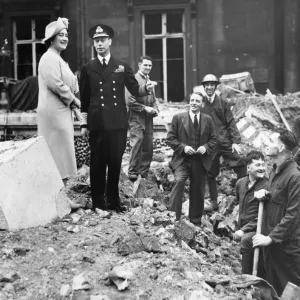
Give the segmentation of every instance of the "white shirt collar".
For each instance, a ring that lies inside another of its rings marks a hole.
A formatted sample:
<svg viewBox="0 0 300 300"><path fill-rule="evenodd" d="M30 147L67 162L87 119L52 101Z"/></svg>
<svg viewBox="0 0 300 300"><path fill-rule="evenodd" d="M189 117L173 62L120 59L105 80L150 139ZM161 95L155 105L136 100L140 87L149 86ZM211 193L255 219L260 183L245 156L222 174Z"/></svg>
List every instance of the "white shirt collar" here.
<svg viewBox="0 0 300 300"><path fill-rule="evenodd" d="M149 80L149 75L146 75L139 70L138 71L138 72L142 77L143 78L146 80Z"/></svg>
<svg viewBox="0 0 300 300"><path fill-rule="evenodd" d="M195 114L190 110L189 113L191 119L194 124L194 119L195 115L197 116L198 123L199 123L200 117L200 112L197 114Z"/></svg>
<svg viewBox="0 0 300 300"><path fill-rule="evenodd" d="M208 97L208 101L211 103L213 103L215 98L216 93L214 93L211 97L207 96Z"/></svg>
<svg viewBox="0 0 300 300"><path fill-rule="evenodd" d="M111 54L110 53L108 54L104 57L101 56L98 54L97 56L101 64L102 64L103 57L104 58L105 58L106 63L107 65L111 57Z"/></svg>

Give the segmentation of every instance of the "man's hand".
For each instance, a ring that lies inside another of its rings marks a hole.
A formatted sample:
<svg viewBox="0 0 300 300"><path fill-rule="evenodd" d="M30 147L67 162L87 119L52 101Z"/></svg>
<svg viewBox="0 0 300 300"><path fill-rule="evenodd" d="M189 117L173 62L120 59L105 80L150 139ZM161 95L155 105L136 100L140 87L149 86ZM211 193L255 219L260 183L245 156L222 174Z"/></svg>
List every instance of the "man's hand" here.
<svg viewBox="0 0 300 300"><path fill-rule="evenodd" d="M154 108L149 106L145 106L144 109L147 113L152 115L153 114L155 113L155 109Z"/></svg>
<svg viewBox="0 0 300 300"><path fill-rule="evenodd" d="M235 151L239 154L243 153L242 152L240 145L238 144L233 143L232 146L232 153Z"/></svg>
<svg viewBox="0 0 300 300"><path fill-rule="evenodd" d="M244 234L245 233L241 230L236 231L233 235L233 239L236 241L239 241Z"/></svg>
<svg viewBox="0 0 300 300"><path fill-rule="evenodd" d="M254 192L254 198L260 201L264 201L267 200L270 194L266 189L261 189L259 190Z"/></svg>
<svg viewBox="0 0 300 300"><path fill-rule="evenodd" d="M197 149L197 153L199 153L203 155L205 152L206 154L206 148L203 146L201 146Z"/></svg>
<svg viewBox="0 0 300 300"><path fill-rule="evenodd" d="M149 80L146 82L146 88L148 93L151 94L154 90L154 88L157 84L157 82Z"/></svg>
<svg viewBox="0 0 300 300"><path fill-rule="evenodd" d="M196 153L194 149L193 148L189 146L185 146L184 151L186 154L191 155L195 154Z"/></svg>
<svg viewBox="0 0 300 300"><path fill-rule="evenodd" d="M85 138L88 138L89 134L89 130L86 128L81 128L81 136Z"/></svg>
<svg viewBox="0 0 300 300"><path fill-rule="evenodd" d="M252 239L253 243L253 247L266 246L270 245L272 243L272 239L268 236L265 236L261 234L256 234Z"/></svg>

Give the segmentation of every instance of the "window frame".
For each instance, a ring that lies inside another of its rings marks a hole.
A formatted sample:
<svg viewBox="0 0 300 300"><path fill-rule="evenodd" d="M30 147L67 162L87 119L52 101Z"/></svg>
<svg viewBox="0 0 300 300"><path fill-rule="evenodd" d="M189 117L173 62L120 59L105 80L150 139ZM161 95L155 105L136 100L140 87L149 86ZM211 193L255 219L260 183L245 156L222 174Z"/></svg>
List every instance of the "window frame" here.
<svg viewBox="0 0 300 300"><path fill-rule="evenodd" d="M163 63L163 83L164 81L163 99L168 99L167 72L167 38L183 38L183 66L184 72L183 76L184 80L184 95L186 95L186 36L186 30L185 13L183 9L171 8L173 9L155 10L151 10L143 11L141 16L142 18L142 51L143 55L146 55L145 51L146 49L146 39L162 39L163 55L162 59ZM161 34L151 34L149 35L145 34L145 13L162 13L162 30ZM167 33L167 13L175 11L182 12L182 32L178 33Z"/></svg>
<svg viewBox="0 0 300 300"><path fill-rule="evenodd" d="M44 16L48 16L50 20L50 23L54 18L54 12L49 10L41 10L39 11L33 11L21 12L23 11L17 12L12 12L7 15L8 19L9 20L10 20L11 33L11 37L14 61L13 62L13 77L17 80L18 80L17 75L17 69L18 63L16 47L16 41L18 41L17 44L32 44L32 52L37 43L41 43L42 40L17 40L16 37L16 29L15 25L16 23L16 19L20 17L27 17L31 19L31 20L35 17ZM35 72L37 64L36 59L36 55L35 50L32 54L33 62L32 61L32 66L36 65L35 66L33 74L37 73ZM37 74L35 75L31 75L33 76L37 76Z"/></svg>

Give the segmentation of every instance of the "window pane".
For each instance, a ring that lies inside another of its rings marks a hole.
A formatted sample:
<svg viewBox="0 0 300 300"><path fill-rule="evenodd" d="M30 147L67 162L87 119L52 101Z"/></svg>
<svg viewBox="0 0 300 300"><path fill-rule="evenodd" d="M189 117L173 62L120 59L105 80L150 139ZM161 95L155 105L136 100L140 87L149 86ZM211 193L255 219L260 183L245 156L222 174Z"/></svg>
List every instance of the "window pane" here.
<svg viewBox="0 0 300 300"><path fill-rule="evenodd" d="M152 79L156 81L163 81L163 61L161 60L154 60L153 62L153 66L150 75L151 79Z"/></svg>
<svg viewBox="0 0 300 300"><path fill-rule="evenodd" d="M183 59L180 59L176 60L168 60L167 63L167 81L168 101L179 102L183 101L184 99L184 64Z"/></svg>
<svg viewBox="0 0 300 300"><path fill-rule="evenodd" d="M32 39L32 30L31 19L29 18L20 18L16 20L16 32L17 40L28 40Z"/></svg>
<svg viewBox="0 0 300 300"><path fill-rule="evenodd" d="M32 44L19 44L17 50L18 48L18 65L32 65Z"/></svg>
<svg viewBox="0 0 300 300"><path fill-rule="evenodd" d="M183 32L182 23L182 13L180 12L174 12L172 13L167 13L167 32L170 33L178 33Z"/></svg>
<svg viewBox="0 0 300 300"><path fill-rule="evenodd" d="M25 78L33 75L32 72L32 65L18 65L18 80L21 80Z"/></svg>
<svg viewBox="0 0 300 300"><path fill-rule="evenodd" d="M163 55L162 48L162 39L146 39L145 42L145 46L146 46L145 50L145 54L150 56L154 59L162 59Z"/></svg>
<svg viewBox="0 0 300 300"><path fill-rule="evenodd" d="M154 34L161 34L162 32L162 15L160 14L145 14L145 34L149 35Z"/></svg>
<svg viewBox="0 0 300 300"><path fill-rule="evenodd" d="M45 30L46 26L50 23L50 17L48 16L42 16L44 17L37 18L35 24L36 35L36 39L43 39L45 36Z"/></svg>
<svg viewBox="0 0 300 300"><path fill-rule="evenodd" d="M38 64L42 55L44 54L47 49L45 44L41 44L37 43L36 46L36 69L37 67L36 72L37 75L38 73Z"/></svg>
<svg viewBox="0 0 300 300"><path fill-rule="evenodd" d="M170 38L168 39L167 40L167 58L183 58L183 38Z"/></svg>

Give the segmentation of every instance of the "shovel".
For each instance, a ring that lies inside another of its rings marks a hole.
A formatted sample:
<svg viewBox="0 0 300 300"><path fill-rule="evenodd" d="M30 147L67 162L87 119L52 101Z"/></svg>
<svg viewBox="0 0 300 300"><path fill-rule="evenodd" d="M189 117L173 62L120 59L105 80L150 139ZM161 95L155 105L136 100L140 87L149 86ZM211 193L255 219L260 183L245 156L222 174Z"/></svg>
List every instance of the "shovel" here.
<svg viewBox="0 0 300 300"><path fill-rule="evenodd" d="M258 219L257 223L257 227L256 234L261 234L262 221L263 215L264 202L263 201L259 201ZM260 248L258 247L256 247L254 251L253 268L252 274L253 276L257 276L258 266L259 256Z"/></svg>

